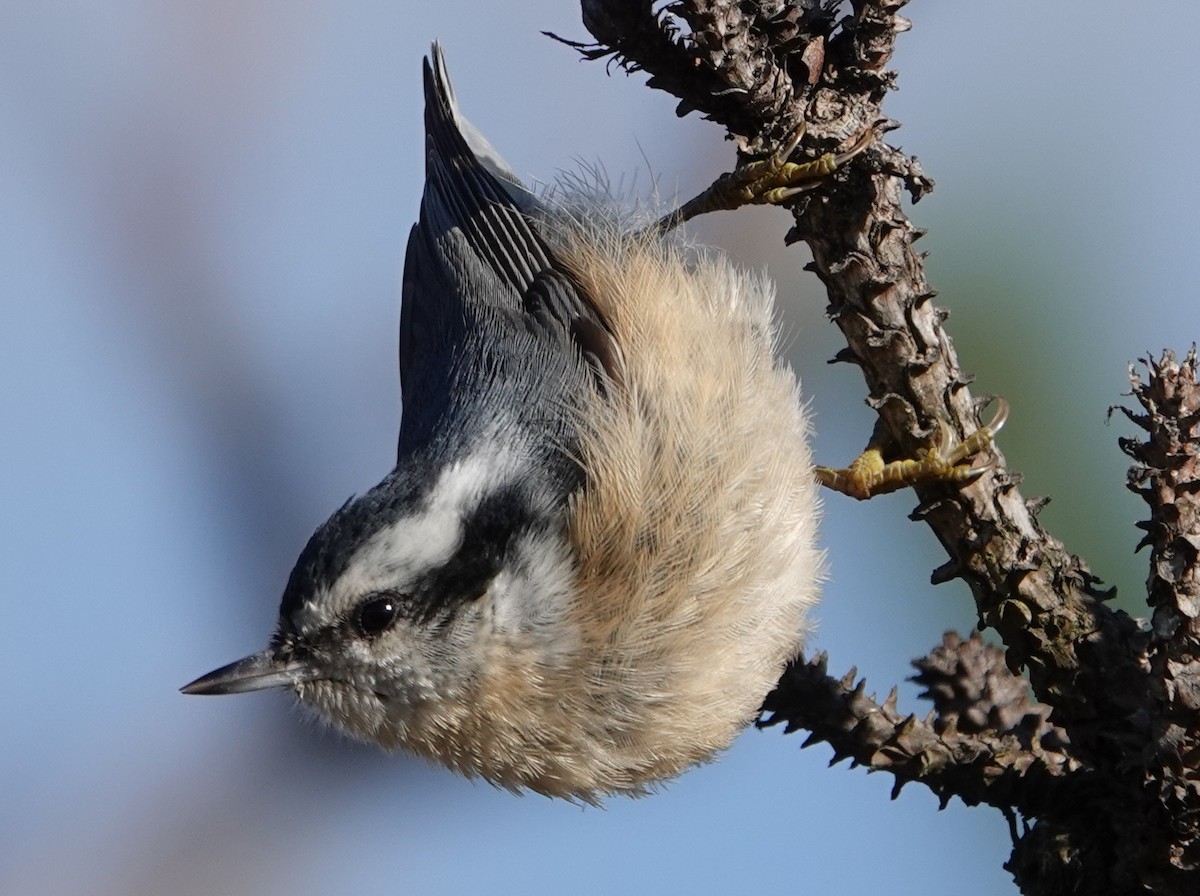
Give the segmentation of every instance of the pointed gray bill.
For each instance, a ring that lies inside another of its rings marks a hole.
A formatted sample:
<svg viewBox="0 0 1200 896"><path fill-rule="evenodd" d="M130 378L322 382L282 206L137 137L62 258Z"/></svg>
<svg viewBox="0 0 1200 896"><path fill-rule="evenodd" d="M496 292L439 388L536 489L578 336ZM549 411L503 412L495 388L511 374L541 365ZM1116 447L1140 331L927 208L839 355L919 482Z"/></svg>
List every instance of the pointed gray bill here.
<svg viewBox="0 0 1200 896"><path fill-rule="evenodd" d="M216 669L180 688L182 693L192 695L224 695L248 692L278 687L289 687L315 678L312 669L299 661L281 661L271 648Z"/></svg>

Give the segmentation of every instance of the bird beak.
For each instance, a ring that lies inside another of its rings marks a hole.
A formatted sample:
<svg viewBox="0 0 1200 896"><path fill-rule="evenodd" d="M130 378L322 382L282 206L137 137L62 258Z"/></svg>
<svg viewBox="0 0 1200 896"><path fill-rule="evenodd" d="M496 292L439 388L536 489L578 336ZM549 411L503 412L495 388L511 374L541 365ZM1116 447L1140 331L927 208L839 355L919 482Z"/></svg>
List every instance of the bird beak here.
<svg viewBox="0 0 1200 896"><path fill-rule="evenodd" d="M249 692L278 687L290 687L315 678L313 670L303 662L281 658L273 648L268 649L219 668L191 682L180 689L182 693L192 695L223 695Z"/></svg>

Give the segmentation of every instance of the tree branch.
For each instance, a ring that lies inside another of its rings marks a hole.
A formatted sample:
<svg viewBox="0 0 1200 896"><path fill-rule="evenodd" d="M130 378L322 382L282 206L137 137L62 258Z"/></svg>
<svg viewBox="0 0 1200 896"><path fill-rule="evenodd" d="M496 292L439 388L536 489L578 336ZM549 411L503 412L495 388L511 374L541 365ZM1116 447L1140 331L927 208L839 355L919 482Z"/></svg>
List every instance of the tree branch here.
<svg viewBox="0 0 1200 896"><path fill-rule="evenodd" d="M1158 799L1148 807L1154 831L1165 825L1170 832L1165 858L1174 869L1196 871L1200 866L1200 715L1200 459L1200 437L1195 430L1200 419L1200 385L1197 381L1197 354L1194 346L1181 364L1169 350L1160 360L1146 359L1149 376L1146 382L1131 368L1132 393L1146 413L1140 415L1122 407L1126 416L1148 433L1145 441L1121 439L1121 446L1135 462L1129 473L1129 488L1147 500L1151 519L1138 525L1147 532L1139 547L1151 547L1148 601L1154 612L1146 656L1154 704L1143 781L1145 791Z"/></svg>
<svg viewBox="0 0 1200 896"><path fill-rule="evenodd" d="M823 654L811 661L793 662L765 702L761 728L785 722L787 734L802 727L812 732L803 747L826 741L834 748L833 764L843 759L894 775L893 799L908 782L919 781L935 793L942 808L956 795L969 805L987 804L1035 817L1063 796L1061 778L1084 770L1070 754L1067 733L1048 722L1049 708L1028 703L1024 694L983 711L984 699L970 700L959 713L940 703L924 721L898 712L895 688L883 704L865 695L865 680L855 684L855 669L838 679L827 674L827 657ZM970 681L980 696L994 692L998 680L1005 691L1016 678L1004 666L1002 652L984 644L977 634L966 640L949 633L933 655L953 666L953 675L940 676L928 668L921 670L932 690L953 679L948 692L962 697L962 683ZM982 711L983 724L974 724L972 716Z"/></svg>

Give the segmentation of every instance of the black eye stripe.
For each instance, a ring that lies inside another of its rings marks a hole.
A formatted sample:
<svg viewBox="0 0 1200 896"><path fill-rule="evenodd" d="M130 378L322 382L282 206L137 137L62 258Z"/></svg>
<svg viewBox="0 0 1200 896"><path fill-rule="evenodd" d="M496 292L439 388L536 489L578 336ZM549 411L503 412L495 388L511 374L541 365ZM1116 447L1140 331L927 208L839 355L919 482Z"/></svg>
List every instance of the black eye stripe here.
<svg viewBox="0 0 1200 896"><path fill-rule="evenodd" d="M503 567L513 541L517 534L528 529L534 522L529 503L516 486L498 490L487 496L463 521L463 536L459 547L444 564L432 570L418 582L412 598L419 604L422 616L429 618L452 615L456 609L481 597Z"/></svg>
<svg viewBox="0 0 1200 896"><path fill-rule="evenodd" d="M448 623L459 609L480 599L508 561L515 539L534 529L548 531L557 523L545 514L534 511L529 494L516 483L493 491L462 516L460 541L447 558L403 584L403 592L391 589L364 594L332 627L358 638L370 640L381 636L403 620L423 625ZM311 593L312 582L295 571L281 609L279 637L298 630L299 622L293 618L302 612L301 597Z"/></svg>

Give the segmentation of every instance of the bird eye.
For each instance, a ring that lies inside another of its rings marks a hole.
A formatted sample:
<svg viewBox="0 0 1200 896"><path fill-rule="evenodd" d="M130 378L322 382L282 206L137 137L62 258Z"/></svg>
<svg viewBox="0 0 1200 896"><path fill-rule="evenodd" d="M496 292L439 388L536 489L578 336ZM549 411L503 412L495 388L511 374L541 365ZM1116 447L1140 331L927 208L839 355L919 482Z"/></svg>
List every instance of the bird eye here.
<svg viewBox="0 0 1200 896"><path fill-rule="evenodd" d="M360 603L354 613L352 621L358 632L364 637L371 638L380 635L392 626L398 617L401 604L395 595L381 594L369 598Z"/></svg>

